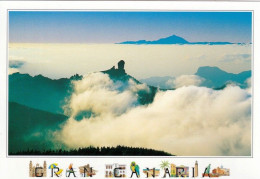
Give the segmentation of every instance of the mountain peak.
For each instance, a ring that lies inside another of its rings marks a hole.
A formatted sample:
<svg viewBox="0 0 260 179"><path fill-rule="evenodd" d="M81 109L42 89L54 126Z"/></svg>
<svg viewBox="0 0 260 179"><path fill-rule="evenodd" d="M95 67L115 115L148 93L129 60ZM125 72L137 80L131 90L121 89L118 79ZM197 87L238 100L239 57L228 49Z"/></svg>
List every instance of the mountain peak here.
<svg viewBox="0 0 260 179"><path fill-rule="evenodd" d="M245 80L251 76L251 71L245 71L238 74L231 73L224 71L218 67L214 66L202 66L204 67L199 67L195 75L197 75L205 79L204 85L207 86L211 87L218 88L226 84L231 81L236 83L240 84L241 87L245 86Z"/></svg>
<svg viewBox="0 0 260 179"><path fill-rule="evenodd" d="M188 41L181 37L177 36L173 34L173 35L170 36L165 38L162 38L156 41L152 41L156 44L184 44L189 43Z"/></svg>
<svg viewBox="0 0 260 179"><path fill-rule="evenodd" d="M245 43L241 43L223 42L190 42L181 37L178 36L174 34L173 35L163 38L157 39L159 40L149 41L145 40L131 41L126 41L118 43L116 44L134 44L138 45L147 44L158 44L156 45L163 44L177 44L181 45L185 44L194 45L223 45L238 44L242 45Z"/></svg>
<svg viewBox="0 0 260 179"><path fill-rule="evenodd" d="M123 77L127 75L124 68L125 64L125 61L123 60L121 60L117 63L118 67L119 68L115 68L115 66L114 66L108 70L102 71L100 71L107 74L111 77L114 78L118 78Z"/></svg>
<svg viewBox="0 0 260 179"><path fill-rule="evenodd" d="M189 42L183 38L173 34L174 35L172 35L168 37L162 38L157 40L151 41L142 40L134 41L129 41L118 43L121 44L188 44Z"/></svg>
<svg viewBox="0 0 260 179"><path fill-rule="evenodd" d="M218 67L214 66L201 66L203 67L199 67L197 71L197 73L204 72L226 72L222 70Z"/></svg>
<svg viewBox="0 0 260 179"><path fill-rule="evenodd" d="M120 60L118 63L118 70L124 70L124 66L125 64L124 60Z"/></svg>

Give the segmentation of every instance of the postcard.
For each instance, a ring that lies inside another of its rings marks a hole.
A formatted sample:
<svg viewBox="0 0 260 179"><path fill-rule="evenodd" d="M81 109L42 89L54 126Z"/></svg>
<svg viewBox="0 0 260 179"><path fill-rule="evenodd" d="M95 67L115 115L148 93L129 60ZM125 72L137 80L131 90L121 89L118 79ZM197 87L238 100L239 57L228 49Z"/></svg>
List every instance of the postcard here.
<svg viewBox="0 0 260 179"><path fill-rule="evenodd" d="M124 7L127 3L117 8L87 8L88 2L83 2L84 8L38 8L34 1L35 5L17 7L8 3L4 6L6 11L6 118L2 120L6 138L5 145L1 149L9 165L14 167L15 160L19 166L26 166L25 175L31 177L134 177L138 178L179 177L235 177L248 175L239 170L236 161L252 162L248 167L253 166L256 161L254 143L256 139L254 129L258 122L254 116L255 70L257 53L255 49L257 23L255 19L255 12L260 10L249 5L239 9L225 9L221 3L218 9L175 8L171 6L167 9L166 4L173 5L175 2L168 2L161 8L148 8L144 5L134 9ZM18 176L13 173L7 176Z"/></svg>

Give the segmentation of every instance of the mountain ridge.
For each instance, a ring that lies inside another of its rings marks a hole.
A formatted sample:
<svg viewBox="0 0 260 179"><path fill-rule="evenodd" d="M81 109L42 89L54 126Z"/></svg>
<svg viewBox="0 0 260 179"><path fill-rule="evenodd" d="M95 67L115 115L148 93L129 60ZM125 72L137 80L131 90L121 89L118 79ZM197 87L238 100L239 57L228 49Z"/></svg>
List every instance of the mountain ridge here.
<svg viewBox="0 0 260 179"><path fill-rule="evenodd" d="M190 42L179 36L173 34L173 35L167 37L161 38L157 40L151 41L144 40L130 41L125 41L117 43L115 44L133 44L137 45L148 44L152 45L153 44L178 44L182 45L186 44L191 45L222 45L239 44L245 44L243 43L224 42Z"/></svg>
<svg viewBox="0 0 260 179"><path fill-rule="evenodd" d="M122 59L121 61L118 62L118 68L114 68L116 67L114 66L108 70L102 71L101 72L109 75L110 79L111 79L114 81L120 80L121 81L126 82L131 79L136 83L138 84L142 84L140 81L130 75L128 75L125 71L124 67L125 63ZM156 93L158 90L159 89L153 86L150 86L148 85L149 90L150 88L149 92L139 91L137 92L138 100L142 106L143 105L148 104L152 102L154 98Z"/></svg>
<svg viewBox="0 0 260 179"><path fill-rule="evenodd" d="M82 77L78 75L75 75L69 78L51 79L42 75L38 75L32 76L28 74L14 73L9 75L9 91L8 100L11 102L16 102L23 105L50 112L56 113L63 114L63 110L62 107L64 103L64 99L70 95L72 91L71 81L76 79L81 79Z"/></svg>
<svg viewBox="0 0 260 179"><path fill-rule="evenodd" d="M9 152L16 152L20 150L27 150L28 148L41 150L46 149L55 145L48 137L50 137L52 137L47 134L51 131L55 131L60 128L60 126L66 121L68 117L64 115L58 114L53 113L33 108L14 102L8 102L8 119L9 117L8 124L8 144ZM48 136L44 136L45 134Z"/></svg>
<svg viewBox="0 0 260 179"><path fill-rule="evenodd" d="M250 77L251 77L251 70L241 72L236 74L232 73L229 73L217 67L207 66L203 66L199 68L195 74L207 80L202 83L202 86L208 86L212 83L214 84L213 86L214 88L218 88L230 82L234 82L239 84L241 88L242 87L246 87L245 84L246 82L244 81Z"/></svg>
<svg viewBox="0 0 260 179"><path fill-rule="evenodd" d="M202 66L197 69L197 70L194 75L201 77L206 80L199 86L204 86L210 88L217 89L221 89L226 85L232 82L239 83L236 85L238 85L243 88L247 87L246 81L244 81L250 77L251 77L251 70L243 71L239 73L230 73L223 70L218 67L214 66ZM167 83L170 80L174 80L175 77L167 76L160 77L156 76L151 77L139 80L143 83L161 88L168 89L172 89L174 88L168 86Z"/></svg>
<svg viewBox="0 0 260 179"><path fill-rule="evenodd" d="M73 91L73 85L71 82L74 80L80 80L84 77L78 74L74 75L69 78L51 79L42 75L38 75L32 76L28 74L14 73L9 75L9 94L8 98L9 102L16 102L23 105L34 108L54 113L60 114L64 113L63 107L65 104L65 99L69 98ZM113 67L107 70L101 72L105 74L109 75L110 79L114 81L121 81L127 84L128 80L131 79L137 84L141 84L141 82L126 73L124 67L125 62L122 60L118 64L118 68ZM158 89L152 86L148 86L150 92L140 91L137 92L139 104L148 104L152 102L155 95Z"/></svg>

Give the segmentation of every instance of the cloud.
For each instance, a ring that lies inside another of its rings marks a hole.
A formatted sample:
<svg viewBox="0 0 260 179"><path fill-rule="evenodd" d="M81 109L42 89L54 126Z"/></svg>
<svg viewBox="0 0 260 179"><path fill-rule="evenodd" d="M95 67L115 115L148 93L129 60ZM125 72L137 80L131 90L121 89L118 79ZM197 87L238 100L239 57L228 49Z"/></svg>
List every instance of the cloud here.
<svg viewBox="0 0 260 179"><path fill-rule="evenodd" d="M10 58L9 56L9 62L8 74L10 75L14 73L20 72L20 68L25 64L27 63L25 61L15 60L10 60L11 59L23 59L21 58L11 56Z"/></svg>
<svg viewBox="0 0 260 179"><path fill-rule="evenodd" d="M56 140L71 148L90 146L111 146L122 145L138 147L144 147L162 150L178 155L184 155L188 156L195 155L205 155L214 156L231 155L246 156L251 155L251 95L248 91L235 86L229 86L222 90L218 91L203 87L189 86L181 87L175 90L159 91L155 97L153 103L146 105L139 105L136 96L136 91L141 90L147 90L146 86L140 85L132 81L124 83L116 83L109 79L108 76L100 73L86 75L81 81L75 82L75 91L71 98L68 105L73 112L70 118L60 131L55 132ZM96 114L88 118L85 118L79 121L73 117L82 110L92 111Z"/></svg>
<svg viewBox="0 0 260 179"><path fill-rule="evenodd" d="M8 68L8 74L11 75L11 74L19 72L20 71L16 68Z"/></svg>
<svg viewBox="0 0 260 179"><path fill-rule="evenodd" d="M252 78L251 77L245 80L245 81L247 85L247 89L248 93L252 94Z"/></svg>
<svg viewBox="0 0 260 179"><path fill-rule="evenodd" d="M23 66L26 62L17 60L10 60L9 63L9 67L12 68L19 68Z"/></svg>
<svg viewBox="0 0 260 179"><path fill-rule="evenodd" d="M245 80L247 85L247 86L251 88L251 82L252 84L251 80L251 77Z"/></svg>
<svg viewBox="0 0 260 179"><path fill-rule="evenodd" d="M225 63L240 64L244 64L249 63L250 65L251 61L251 54L227 54L229 55L225 55L221 61Z"/></svg>
<svg viewBox="0 0 260 179"><path fill-rule="evenodd" d="M9 61L23 61L24 59L24 57L11 55L9 57ZM10 51L12 48L11 46Z"/></svg>
<svg viewBox="0 0 260 179"><path fill-rule="evenodd" d="M168 86L171 88L178 88L184 86L189 86L193 85L194 86L199 86L204 80L205 82L205 79L196 75L183 75L179 76L175 78L173 78L167 81L166 84Z"/></svg>
<svg viewBox="0 0 260 179"><path fill-rule="evenodd" d="M82 81L75 81L74 84L75 90L71 97L69 108L71 109L72 115L74 118L80 111L90 111L96 115L109 115L121 114L127 111L129 108L138 104L138 99L136 93L140 90L149 90L147 86L142 84L136 85L133 80L129 80L129 81L125 83L121 82L117 82L115 83L110 79L108 75L104 75L103 73L90 73L84 77Z"/></svg>

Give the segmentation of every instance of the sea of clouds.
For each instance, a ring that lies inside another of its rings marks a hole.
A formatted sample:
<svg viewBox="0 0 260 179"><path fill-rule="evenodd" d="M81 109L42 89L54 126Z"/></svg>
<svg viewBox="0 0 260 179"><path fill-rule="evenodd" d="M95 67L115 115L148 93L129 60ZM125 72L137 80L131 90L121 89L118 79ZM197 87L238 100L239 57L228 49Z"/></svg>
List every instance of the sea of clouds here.
<svg viewBox="0 0 260 179"><path fill-rule="evenodd" d="M63 143L70 148L86 147L90 145L95 146L114 146L121 145L137 147L143 147L166 151L179 156L251 156L251 89L242 89L236 85L231 85L222 90L214 90L209 88L190 85L180 87L175 90L159 91L156 95L153 102L148 105L141 105L138 103L137 92L140 90L149 92L149 88L144 84L138 84L131 80L125 83L112 81L107 74L100 73L91 73L84 76L82 80L74 82L74 91L66 106L70 118L62 128L62 131L55 131L56 141ZM74 118L82 111L92 111L91 117L82 118L80 121ZM192 75L191 81L195 79Z"/></svg>
<svg viewBox="0 0 260 179"><path fill-rule="evenodd" d="M192 86L190 85L199 86L205 81L205 79L199 76L195 75L181 75L177 77L173 77L171 78L167 81L165 86L168 86L168 88L177 88L185 86Z"/></svg>
<svg viewBox="0 0 260 179"><path fill-rule="evenodd" d="M20 61L24 64L15 70L24 73L28 73L33 76L39 74L53 79L69 77L77 73L83 75L87 73L100 71L109 69L120 60L123 59L126 63L125 67L128 73L138 79L143 79L155 76L171 76L175 77L183 75L190 75L195 74L198 68L202 66L216 66L225 71L232 73L238 73L251 69L251 54L252 48L250 44L244 45L157 45L133 45L111 44L32 44L28 43L24 44L12 43L9 46L9 63L12 61Z"/></svg>

